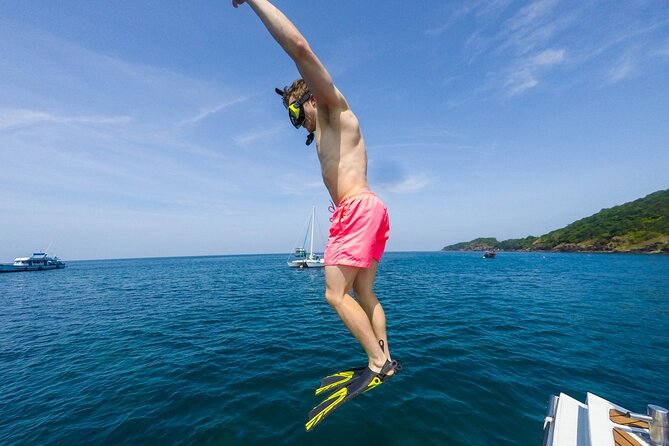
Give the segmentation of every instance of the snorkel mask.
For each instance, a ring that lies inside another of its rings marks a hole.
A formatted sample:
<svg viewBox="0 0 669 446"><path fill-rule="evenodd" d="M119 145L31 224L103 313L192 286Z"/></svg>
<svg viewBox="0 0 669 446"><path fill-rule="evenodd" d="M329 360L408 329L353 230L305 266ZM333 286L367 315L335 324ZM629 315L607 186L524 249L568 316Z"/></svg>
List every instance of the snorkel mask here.
<svg viewBox="0 0 669 446"><path fill-rule="evenodd" d="M311 93L307 91L303 96L296 101L286 106L291 124L298 130L303 124L305 119L305 115L304 108L303 104L311 97ZM314 132L310 132L308 136L307 135L306 146L310 145L313 141L314 137ZM275 87L275 92L284 98L285 91Z"/></svg>

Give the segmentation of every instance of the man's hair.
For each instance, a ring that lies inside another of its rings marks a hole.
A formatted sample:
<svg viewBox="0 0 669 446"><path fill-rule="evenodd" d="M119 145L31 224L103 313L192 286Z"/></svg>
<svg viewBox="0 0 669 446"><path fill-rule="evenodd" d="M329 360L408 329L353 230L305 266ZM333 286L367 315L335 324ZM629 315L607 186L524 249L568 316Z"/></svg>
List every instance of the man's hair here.
<svg viewBox="0 0 669 446"><path fill-rule="evenodd" d="M283 102L286 107L291 103L301 98L309 89L305 81L301 78L294 81L290 87L284 87Z"/></svg>

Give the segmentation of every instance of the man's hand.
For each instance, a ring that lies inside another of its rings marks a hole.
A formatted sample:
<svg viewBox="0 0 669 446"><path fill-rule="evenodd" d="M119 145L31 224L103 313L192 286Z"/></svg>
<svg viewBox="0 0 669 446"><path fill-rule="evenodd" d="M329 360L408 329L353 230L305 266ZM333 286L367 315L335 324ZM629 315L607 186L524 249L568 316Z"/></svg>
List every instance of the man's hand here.
<svg viewBox="0 0 669 446"><path fill-rule="evenodd" d="M232 3L233 7L237 8L240 5L244 3L245 3L246 0L232 0Z"/></svg>

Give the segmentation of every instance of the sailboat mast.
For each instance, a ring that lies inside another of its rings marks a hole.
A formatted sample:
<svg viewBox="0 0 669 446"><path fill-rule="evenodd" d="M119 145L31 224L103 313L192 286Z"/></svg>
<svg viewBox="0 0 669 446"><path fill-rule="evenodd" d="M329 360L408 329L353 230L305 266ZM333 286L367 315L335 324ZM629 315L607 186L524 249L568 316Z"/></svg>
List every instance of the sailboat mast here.
<svg viewBox="0 0 669 446"><path fill-rule="evenodd" d="M313 259L313 249L314 233L315 213L315 206L312 206L312 210L311 229L310 246L309 259Z"/></svg>

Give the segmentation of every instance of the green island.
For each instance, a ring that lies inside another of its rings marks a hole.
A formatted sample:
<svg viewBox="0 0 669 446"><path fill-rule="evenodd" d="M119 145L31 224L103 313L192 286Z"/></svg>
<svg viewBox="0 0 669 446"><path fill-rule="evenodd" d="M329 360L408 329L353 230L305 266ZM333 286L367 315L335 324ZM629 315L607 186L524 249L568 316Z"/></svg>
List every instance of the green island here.
<svg viewBox="0 0 669 446"><path fill-rule="evenodd" d="M538 237L530 236L524 238L499 241L495 238L478 238L468 242L463 242L444 247L441 251L472 251L477 250L581 252L635 253L669 254L669 189L651 193L643 198L617 206L609 208Z"/></svg>

